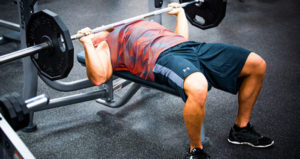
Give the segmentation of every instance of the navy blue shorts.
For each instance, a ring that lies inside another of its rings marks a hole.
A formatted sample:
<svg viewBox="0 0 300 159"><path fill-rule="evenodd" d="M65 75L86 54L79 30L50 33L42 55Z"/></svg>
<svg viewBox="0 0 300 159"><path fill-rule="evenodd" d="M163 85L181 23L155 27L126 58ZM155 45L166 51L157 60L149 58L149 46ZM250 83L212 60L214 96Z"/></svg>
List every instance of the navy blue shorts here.
<svg viewBox="0 0 300 159"><path fill-rule="evenodd" d="M166 50L159 56L153 71L155 75L155 82L167 85L173 88L177 91L185 102L187 97L184 91L183 86L184 79L191 74L195 72L201 72L206 78L210 87L212 86L218 89L235 94L238 92L242 80L238 77L241 71L250 52L249 50L239 47L227 44L215 43L202 43L198 42L188 41L175 46Z"/></svg>

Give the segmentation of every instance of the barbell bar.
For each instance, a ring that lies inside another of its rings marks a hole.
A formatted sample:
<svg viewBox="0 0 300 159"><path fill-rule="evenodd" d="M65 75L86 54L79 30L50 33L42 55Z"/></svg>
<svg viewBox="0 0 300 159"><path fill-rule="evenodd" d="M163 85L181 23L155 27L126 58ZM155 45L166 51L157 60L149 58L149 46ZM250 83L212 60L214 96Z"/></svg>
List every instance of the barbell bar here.
<svg viewBox="0 0 300 159"><path fill-rule="evenodd" d="M7 55L0 56L0 64L1 64L13 61L17 59L32 55L33 54L40 50L45 49L51 47L51 43L48 41L42 43L34 45L30 47L23 49L11 53L5 54ZM127 24L143 19L157 15L167 12L168 12L175 8L169 7L162 9L144 14L134 17L117 22L99 27L96 28L92 30L92 32L93 34L110 29L114 28L121 25ZM193 0L193 1L182 3L181 2L180 7L185 7L190 4L198 2L204 2L204 0ZM80 38L86 36L83 34L75 34L71 36L71 40L75 40L80 39ZM64 42L64 40L61 41Z"/></svg>
<svg viewBox="0 0 300 159"><path fill-rule="evenodd" d="M94 34L96 33L110 29L117 27L121 25L130 24L128 23L136 22L134 21L145 19L154 16L159 15L163 13L168 12L174 9L175 8L170 7L166 7L166 8L161 9L144 14L138 16L123 20L118 22L103 26L95 28L90 32ZM194 0L192 1L179 4L182 8L186 7L188 5L199 2L199 3L203 3L206 1L204 0ZM71 38L73 40L78 39L86 35L82 34L74 34L76 35L72 35Z"/></svg>
<svg viewBox="0 0 300 159"><path fill-rule="evenodd" d="M15 51L11 53L6 54L2 56L0 56L0 64L1 64L13 61L17 59L32 55L34 53L40 50L45 49L50 47L49 43L48 42L44 42L40 44L39 44L29 47L19 50Z"/></svg>

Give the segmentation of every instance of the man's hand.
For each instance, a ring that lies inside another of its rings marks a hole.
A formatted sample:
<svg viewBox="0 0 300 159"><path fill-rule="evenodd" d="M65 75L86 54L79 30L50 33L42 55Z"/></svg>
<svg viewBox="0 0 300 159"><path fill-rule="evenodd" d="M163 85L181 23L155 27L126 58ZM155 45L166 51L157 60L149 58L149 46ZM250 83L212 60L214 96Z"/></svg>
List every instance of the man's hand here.
<svg viewBox="0 0 300 159"><path fill-rule="evenodd" d="M89 27L83 29L79 31L78 30L78 34L84 34L85 36L79 39L83 44L90 43L91 43L94 45L95 49L99 44L100 43L104 40L105 40L107 36L108 36L112 29L110 30L100 32L95 34L91 33L92 31Z"/></svg>
<svg viewBox="0 0 300 159"><path fill-rule="evenodd" d="M180 5L179 3L172 3L168 5L168 7L172 7L174 9L167 13L171 15L176 15L177 17L177 21L176 28L174 32L177 34L182 35L187 41L189 38L189 34L188 25L184 10Z"/></svg>
<svg viewBox="0 0 300 159"><path fill-rule="evenodd" d="M77 32L77 34L84 34L85 36L80 38L79 40L84 44L88 42L93 42L94 36L94 34L91 34L91 30L92 31L90 28L86 27L87 28L82 29Z"/></svg>
<svg viewBox="0 0 300 159"><path fill-rule="evenodd" d="M178 3L172 2L174 3L170 3L168 6L168 7L172 7L174 9L167 13L170 15L176 15L176 16L183 12L184 12L183 8L179 6L181 5Z"/></svg>

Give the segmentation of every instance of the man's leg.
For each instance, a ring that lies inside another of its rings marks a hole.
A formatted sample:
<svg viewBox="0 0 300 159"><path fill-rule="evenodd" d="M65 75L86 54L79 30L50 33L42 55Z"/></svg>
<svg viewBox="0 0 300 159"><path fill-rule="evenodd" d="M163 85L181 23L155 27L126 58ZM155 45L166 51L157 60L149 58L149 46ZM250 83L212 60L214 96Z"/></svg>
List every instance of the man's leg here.
<svg viewBox="0 0 300 159"><path fill-rule="evenodd" d="M254 53L250 53L240 74L240 77L244 78L243 79L239 90L238 99L239 105L238 114L236 119L235 124L240 127L246 127L248 123L250 120L251 113L257 98L262 87L263 82L266 70L266 62L258 55Z"/></svg>
<svg viewBox="0 0 300 159"><path fill-rule="evenodd" d="M184 107L183 114L184 119L186 128L190 141L190 151L195 148L199 148L203 149L203 147L201 143L201 127L204 120L205 114L205 103L207 95L208 84L206 79L202 73L198 72L197 72L188 76L184 81L184 90L187 96L187 100Z"/></svg>
<svg viewBox="0 0 300 159"><path fill-rule="evenodd" d="M240 74L243 79L239 92L238 98L239 102L239 108L237 117L235 122L235 126L230 130L228 141L234 144L244 144L259 148L264 148L272 146L275 142L271 139L263 136L257 132L255 130L249 123L251 114L253 108L262 86L266 70L266 63L261 57L254 53L250 53Z"/></svg>

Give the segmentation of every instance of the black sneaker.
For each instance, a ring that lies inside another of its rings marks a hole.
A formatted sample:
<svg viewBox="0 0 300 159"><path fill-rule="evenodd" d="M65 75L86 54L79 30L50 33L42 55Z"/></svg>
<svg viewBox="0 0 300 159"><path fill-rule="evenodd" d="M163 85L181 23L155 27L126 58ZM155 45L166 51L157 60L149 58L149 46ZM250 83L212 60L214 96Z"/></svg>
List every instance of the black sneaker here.
<svg viewBox="0 0 300 159"><path fill-rule="evenodd" d="M255 131L253 126L248 123L248 125L244 128L240 128L235 125L231 129L229 135L228 142L232 143L233 144L242 144L249 145L253 147L260 148L266 148L271 146L274 144L274 140L271 139L267 137L265 137L261 135Z"/></svg>
<svg viewBox="0 0 300 159"><path fill-rule="evenodd" d="M186 159L210 159L210 156L203 150L199 148L195 148L191 150L193 151L192 152L188 152L188 153L185 158Z"/></svg>

